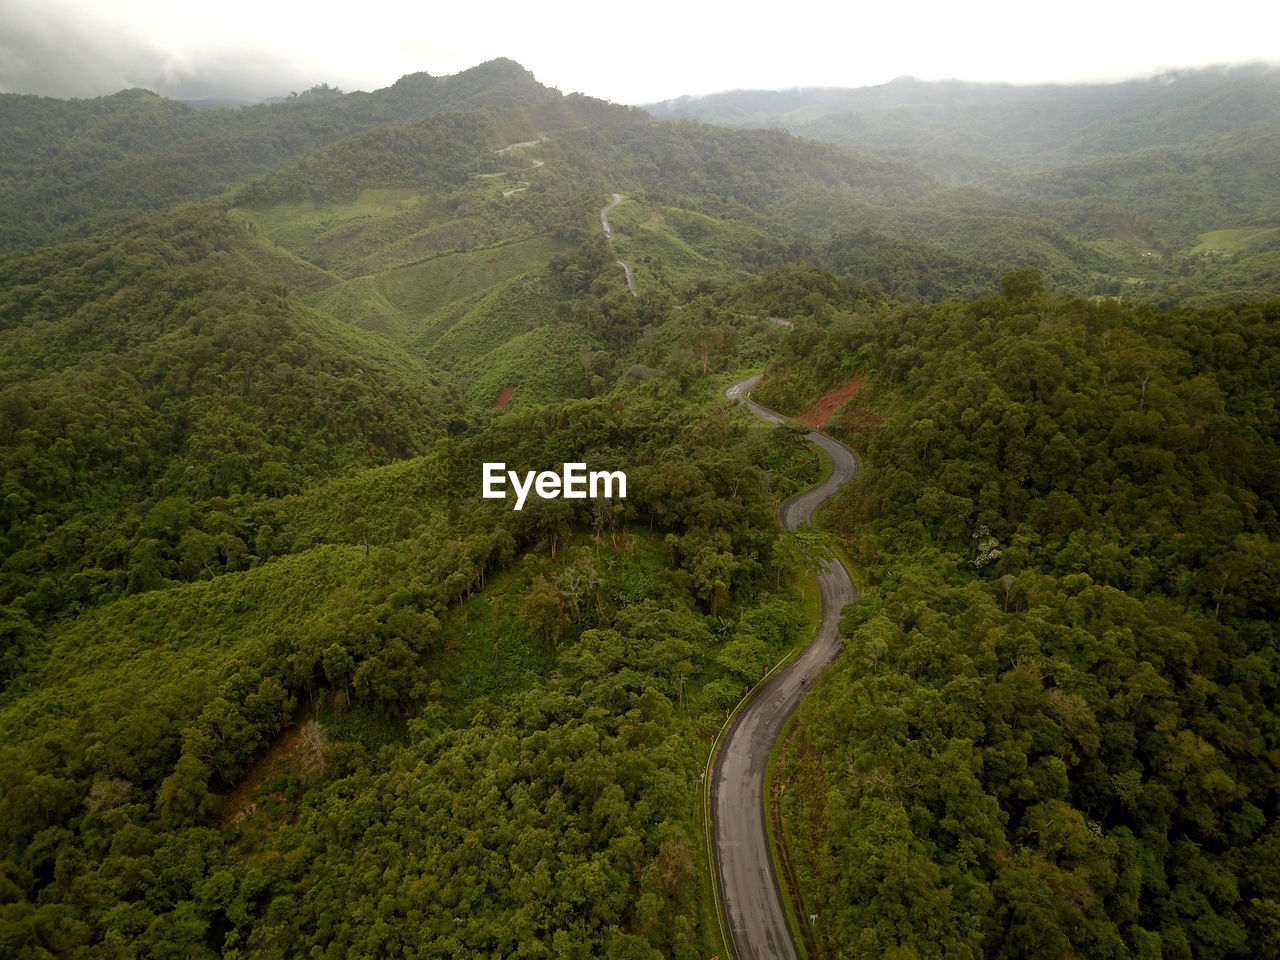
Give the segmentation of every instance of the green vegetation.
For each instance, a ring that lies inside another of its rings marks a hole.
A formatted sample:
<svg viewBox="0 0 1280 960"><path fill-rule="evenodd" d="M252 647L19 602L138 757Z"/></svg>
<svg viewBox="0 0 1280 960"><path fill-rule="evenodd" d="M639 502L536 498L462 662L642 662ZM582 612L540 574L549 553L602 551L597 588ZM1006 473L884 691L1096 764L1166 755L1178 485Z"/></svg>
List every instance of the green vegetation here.
<svg viewBox="0 0 1280 960"><path fill-rule="evenodd" d="M5 898L0 931L6 954L194 956L397 949L440 955L619 953L700 956L716 933L702 925L695 792L706 736L743 681L803 637L805 616L789 570L771 562L775 499L797 489L816 466L795 437L734 418L710 388L729 367L763 360L781 331L703 300L673 317L669 293L627 296L601 243L572 241L597 205L572 190L562 193L569 222L514 242L467 249L477 232L414 264L372 250L369 231L418 229L419 219L379 211L381 199L425 207L432 190L414 188L415 167L406 186L367 188L354 199L179 207L111 235L6 257L3 269L5 488L0 782ZM537 503L519 513L465 495L489 458L529 467L569 459L628 469L633 495L613 508ZM509 413L490 410L502 386L517 387ZM382 902L391 913L352 914L351 905ZM500 232L501 214L485 207L485 231ZM390 322L371 332L368 312L382 309ZM460 179L449 195L465 199L474 186ZM778 489L769 487L764 466L778 466ZM639 876L649 895L628 893Z"/></svg>
<svg viewBox="0 0 1280 960"><path fill-rule="evenodd" d="M1273 296L1280 265L1274 247L1244 263L1227 264L1202 256L1222 249L1197 243L1196 235L1228 230L1253 232L1273 229L1277 219L1277 138L1280 134L1280 75L1271 67L1179 72L1120 84L1051 87L922 82L907 78L859 90L742 91L652 105L654 115L742 126L772 126L911 163L949 191L929 194L927 215L918 216L916 199L899 212L859 217L864 242L855 265L829 259L826 264L898 297L939 301L949 294L976 295L992 289L994 279L1013 266L1038 268L1057 288L1083 295L1100 294L1153 303L1176 301L1216 303ZM927 250L930 256L921 270L910 268ZM893 250L895 240L910 241L907 250ZM883 234L889 250L866 233Z"/></svg>
<svg viewBox="0 0 1280 960"><path fill-rule="evenodd" d="M298 942L347 951L379 944L455 956L521 948L547 954L629 947L695 955L710 932L685 925L698 864L694 799L704 734L761 663L802 638L800 601L770 564L774 499L756 462L771 456L745 421L731 419L717 398L676 402L632 394L620 419L611 401L583 401L505 415L475 435L439 443L432 459L396 465L298 497L258 503L260 551L282 554L248 571L126 596L55 624L17 660L0 716L12 738L4 753L6 851L18 899L5 915L5 943L60 952L126 937L149 952L277 951ZM545 501L517 512L476 499L417 495L476 484L475 465L496 450L516 464L578 459L627 468L635 493L615 507ZM253 807L228 792L263 748L300 716L324 741L288 761L283 786L262 786ZM337 735L349 721L325 724L326 709L373 722L377 747ZM348 905L401 899L390 925L352 919ZM121 886L117 876L170 876L163 889ZM629 877L653 873L649 898L627 897ZM333 517L315 516L307 504L334 504ZM534 900L506 895L527 884ZM364 519L396 514L392 527Z"/></svg>
<svg viewBox="0 0 1280 960"><path fill-rule="evenodd" d="M966 169L1036 169L1085 159L1120 155L1151 147L1185 144L1231 131L1277 124L1280 114L1275 94L1280 81L1273 67L1259 66L1174 71L1152 78L1119 83L1063 86L927 82L905 77L883 85L852 90L805 88L782 91L741 91L669 101L647 107L655 116L695 120L732 126L780 126L804 136L914 156L943 165L950 160L969 159Z"/></svg>
<svg viewBox="0 0 1280 960"><path fill-rule="evenodd" d="M786 254L765 232L731 219L718 219L676 207L652 208L634 201L626 201L610 213L614 249L637 270L637 282L656 282L663 288L676 289L705 279L723 284L747 277L750 267L761 262L772 262Z"/></svg>
<svg viewBox="0 0 1280 960"><path fill-rule="evenodd" d="M274 106L195 112L141 91L70 103L0 96L0 734L0 954L6 957L706 956L721 950L701 848L697 782L712 735L746 684L810 634L818 598L775 508L828 469L798 428L764 426L717 395L738 370L769 368L763 399L794 412L836 383L868 379L829 427L864 453L865 477L822 515L873 586L847 617L847 656L804 709L787 763L786 826L828 950L928 955L1238 956L1275 950L1276 436L1274 132L1262 101L1237 104L1247 122L1210 124L1191 106L1163 140L1123 112L1052 151L1044 128L941 176L924 149L885 158L787 135L658 121L644 112L545 89L509 60L448 78L414 75L371 95L318 88ZM629 498L613 502L533 501L521 511L478 497L482 461L529 471L575 460L628 473ZM1146 307L1046 293L1036 270L1073 295L1122 294ZM606 243L598 213L613 192L625 195ZM636 267L638 296L626 289L618 257ZM806 124L827 114L802 104L787 112Z"/></svg>
<svg viewBox="0 0 1280 960"><path fill-rule="evenodd" d="M1032 271L1007 276L1003 295L945 307L864 310L796 330L758 395L785 409L854 374L869 376L857 402L828 427L864 452L864 475L827 514L873 582L862 601L846 609L846 653L803 706L787 774L786 813L794 850L814 894L825 949L863 957L908 950L920 956L1255 956L1275 953L1277 850L1277 594L1280 559L1280 429L1272 397L1280 363L1276 306L1145 312L1047 294Z"/></svg>
<svg viewBox="0 0 1280 960"><path fill-rule="evenodd" d="M1200 235L1198 245L1192 249L1192 253L1228 255L1240 253L1256 242L1272 238L1280 229L1275 227L1257 227L1251 228L1219 230Z"/></svg>
<svg viewBox="0 0 1280 960"><path fill-rule="evenodd" d="M468 252L448 252L415 264L395 268L336 284L311 297L311 303L319 309L369 329L384 333L394 339L422 342L440 315L458 309L459 302L466 302L521 274L541 269L551 258L566 249L567 243L548 237L538 237L515 243Z"/></svg>
<svg viewBox="0 0 1280 960"><path fill-rule="evenodd" d="M237 109L198 110L137 89L91 100L62 100L0 93L0 119L6 132L0 158L0 250L84 237L110 226L131 222L140 210L155 210L216 194L358 132L443 113L502 106L511 109L552 100L558 95L537 83L527 71L509 60L495 60L454 76L408 75L382 91L343 95L330 88L318 88L282 102Z"/></svg>
<svg viewBox="0 0 1280 960"><path fill-rule="evenodd" d="M420 453L442 432L451 410L426 365L392 345L308 310L285 295L296 267L262 249L241 224L206 208L193 207L119 235L0 262L5 285L2 414L6 557L0 603L22 601L29 616L51 619L120 594L247 568L258 554L251 507L252 498L280 496L347 469Z"/></svg>

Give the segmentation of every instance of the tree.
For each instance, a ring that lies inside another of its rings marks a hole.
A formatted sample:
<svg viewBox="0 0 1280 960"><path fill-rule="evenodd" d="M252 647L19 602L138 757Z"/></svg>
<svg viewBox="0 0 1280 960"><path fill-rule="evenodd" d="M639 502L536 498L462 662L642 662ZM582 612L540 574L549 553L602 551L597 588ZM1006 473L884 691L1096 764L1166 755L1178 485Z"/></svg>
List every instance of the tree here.
<svg viewBox="0 0 1280 960"><path fill-rule="evenodd" d="M355 667L355 662L350 653L342 645L335 643L325 649L321 658L322 668L328 682L333 689L340 689L346 693L354 675Z"/></svg>
<svg viewBox="0 0 1280 960"><path fill-rule="evenodd" d="M157 799L157 809L161 822L169 829L210 823L216 818L219 807L218 799L207 790L209 771L197 757L184 751L173 771L162 783Z"/></svg>
<svg viewBox="0 0 1280 960"><path fill-rule="evenodd" d="M1007 273L1001 279L1001 287L1003 294L1007 300L1014 304L1023 304L1044 291L1043 279L1039 271L1033 268L1025 268Z"/></svg>
<svg viewBox="0 0 1280 960"><path fill-rule="evenodd" d="M0 687L6 686L21 672L24 656L37 639L37 634L25 611L13 606L0 606Z"/></svg>
<svg viewBox="0 0 1280 960"><path fill-rule="evenodd" d="M537 574L524 592L517 608L516 615L531 628L541 632L548 641L557 641L561 635L564 627L564 601L558 588L543 575Z"/></svg>

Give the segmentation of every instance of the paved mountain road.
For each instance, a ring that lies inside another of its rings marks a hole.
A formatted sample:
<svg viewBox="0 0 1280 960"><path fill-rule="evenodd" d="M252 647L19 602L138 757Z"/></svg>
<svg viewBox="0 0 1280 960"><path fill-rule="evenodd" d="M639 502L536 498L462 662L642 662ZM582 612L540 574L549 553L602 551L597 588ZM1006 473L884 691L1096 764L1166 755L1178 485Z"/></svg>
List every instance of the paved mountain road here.
<svg viewBox="0 0 1280 960"><path fill-rule="evenodd" d="M633 294L637 294L637 289L633 271L629 264L619 259L617 262L624 270L625 275L628 288Z"/></svg>
<svg viewBox="0 0 1280 960"><path fill-rule="evenodd" d="M601 222L606 240L612 240L612 230L608 220L608 212L621 203L624 199L622 195L614 193L610 203L600 210ZM637 295L637 289L633 271L629 264L619 259L616 261L624 270L628 288L633 295Z"/></svg>
<svg viewBox="0 0 1280 960"><path fill-rule="evenodd" d="M818 576L822 600L822 616L818 636L793 659L758 688L723 733L712 767L709 800L712 856L723 909L721 920L733 960L798 960L769 847L763 790L766 767L772 750L802 694L801 676L813 677L840 652L838 622L843 606L857 599L857 592L842 564L832 560ZM836 465L827 481L785 503L779 513L783 526L790 530L811 519L815 508L858 472L857 457L839 442L812 431L805 438L827 450ZM746 403L754 414L771 423L785 423L788 419L752 402L746 394L761 378L758 374L726 389L727 399Z"/></svg>
<svg viewBox="0 0 1280 960"><path fill-rule="evenodd" d="M605 206L601 211L601 220L603 230L606 240L612 240L612 230L608 220L608 212L620 204L624 199L621 194L614 193L610 203Z"/></svg>

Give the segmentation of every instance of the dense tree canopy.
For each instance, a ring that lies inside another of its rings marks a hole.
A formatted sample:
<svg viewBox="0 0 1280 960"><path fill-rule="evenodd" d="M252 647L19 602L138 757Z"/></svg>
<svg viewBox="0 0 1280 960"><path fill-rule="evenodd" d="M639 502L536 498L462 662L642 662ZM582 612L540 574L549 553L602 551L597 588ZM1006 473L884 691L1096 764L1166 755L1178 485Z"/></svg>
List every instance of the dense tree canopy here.
<svg viewBox="0 0 1280 960"><path fill-rule="evenodd" d="M827 947L844 956L1240 957L1276 955L1279 698L1276 595L1280 585L1280 434L1273 397L1280 372L1276 305L1155 313L1047 294L1034 272L1006 276L1003 296L937 308L857 312L789 339L762 395L785 408L857 373L869 379L829 426L865 452L863 475L828 517L847 536L874 587L845 615L846 652L802 712L789 752L787 814Z"/></svg>
<svg viewBox="0 0 1280 960"><path fill-rule="evenodd" d="M200 112L139 90L73 104L2 95L0 103L0 773L0 955L6 957L709 956L721 949L701 844L698 773L719 723L766 667L811 633L801 571L834 543L859 563L871 587L845 617L846 654L806 704L784 757L786 830L832 956L1240 957L1277 954L1277 514L1276 303L1192 309L1171 302L1273 290L1276 237L1260 201L1274 195L1267 129L1093 161L1085 168L974 190L919 157L877 157L784 134L658 121L639 110L541 88L518 64L497 61L447 79L415 74L371 95L319 87L275 105ZM855 395L827 425L862 453L864 471L815 528L781 535L777 504L817 481L822 463L798 427L765 428L721 399L716 388L769 364L761 399L796 413L835 386ZM528 472L574 461L628 473L628 498L510 504L479 498L481 462ZM1096 134L1137 151L1151 135L1102 123ZM1051 291L1127 294L1150 309Z"/></svg>

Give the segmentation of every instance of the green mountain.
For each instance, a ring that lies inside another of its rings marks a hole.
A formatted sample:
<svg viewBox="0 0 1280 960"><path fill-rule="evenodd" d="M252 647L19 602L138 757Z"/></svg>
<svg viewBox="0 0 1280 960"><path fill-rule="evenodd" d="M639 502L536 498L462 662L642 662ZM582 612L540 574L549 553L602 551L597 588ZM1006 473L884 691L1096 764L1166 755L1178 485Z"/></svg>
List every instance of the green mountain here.
<svg viewBox="0 0 1280 960"><path fill-rule="evenodd" d="M713 388L725 369L761 360L783 332L776 324L699 300L675 310L672 293L745 275L758 258L783 256L764 216L739 203L751 226L689 209L713 203L704 163L691 152L667 196L628 204L666 218L625 249L628 257L671 246L683 259L640 271L645 287L634 297L598 232L606 185L643 195L647 117L580 97L532 108L496 87L477 92L503 99L505 111L454 111L370 129L268 170L213 199L173 206L84 239L10 252L0 260L2 283L4 511L0 617L0 809L4 896L0 933L6 955L97 953L202 956L386 949L457 956L512 952L703 951L716 937L702 887L694 793L703 738L741 689L802 636L807 620L795 567L771 562L779 537L771 503L816 477L820 464L793 433L767 434L728 414ZM578 461L628 472L629 497L600 503L538 500L520 511L479 497L479 464L501 460L520 470ZM386 931L340 914L388 896L403 901ZM467 788L452 779L480 754L494 763ZM387 836L405 793L432 792ZM80 192L76 200L114 218L114 197ZM622 895L638 875L653 887L645 899ZM768 146L785 161L796 149L785 140Z"/></svg>
<svg viewBox="0 0 1280 960"><path fill-rule="evenodd" d="M91 100L68 100L0 93L0 125L6 134L0 148L0 250L86 236L110 226L128 222L141 212L214 195L244 180L297 159L325 145L367 129L446 112L499 106L512 107L536 104L557 96L511 60L495 60L452 76L432 77L424 73L405 76L390 87L369 93L344 94L323 86L277 103L237 108L200 109L137 89Z"/></svg>
<svg viewBox="0 0 1280 960"><path fill-rule="evenodd" d="M1035 266L1062 289L1158 302L1195 296L1222 300L1265 293L1277 267L1265 232L1274 222L1275 73L1262 68L1192 72L1118 85L1027 88L901 81L867 90L729 94L657 105L654 113L775 126L844 144L843 152L764 133L727 137L704 127L654 124L638 113L545 89L518 65L500 59L452 77L413 75L371 95L320 88L284 102L239 109L198 110L136 90L89 102L0 97L0 120L14 133L0 150L0 249L80 236L175 202L238 190L239 202L352 200L361 188L420 182L427 173L364 162L375 152L405 159L394 138L436 154L442 143L468 144L469 158L434 156L454 178L503 173L502 192L522 190L521 201L535 200L557 174L572 171L581 186L626 193L632 200L698 197L696 212L718 219L746 220L763 233L813 244L806 256L894 296L930 299L989 290L1006 270ZM495 165L474 152L477 131L419 123L468 110L493 149L559 132L539 149L561 161L525 187L514 155ZM412 241L419 250L452 248L446 235ZM661 265L689 262L689 251L669 244ZM547 210L534 231L554 230L561 211ZM237 185L256 177L252 194Z"/></svg>
<svg viewBox="0 0 1280 960"><path fill-rule="evenodd" d="M690 119L736 127L781 127L807 137L919 157L954 158L1016 170L1032 170L1127 154L1158 146L1179 146L1237 131L1280 124L1280 73L1271 67L1258 65L1218 69L1177 71L1122 83L1062 85L979 84L956 81L928 82L904 77L883 85L853 89L804 88L786 91L742 91L670 100L644 107L654 116L670 119Z"/></svg>
<svg viewBox="0 0 1280 960"><path fill-rule="evenodd" d="M845 653L800 710L775 775L788 784L781 807L808 909L824 919L810 932L823 952L872 957L889 953L970 957L1171 955L1229 957L1273 953L1279 835L1276 828L1277 574L1280 569L1280 429L1273 400L1280 304L1157 311L1063 298L1026 271L1007 276L1002 295L937 307L859 308L824 325L801 323L769 369L758 399L799 415L829 390L854 380L858 392L825 423L828 431L861 452L864 471L827 512L865 583L861 601L845 609Z"/></svg>
<svg viewBox="0 0 1280 960"><path fill-rule="evenodd" d="M694 119L737 127L773 127L912 163L942 185L968 191L972 214L959 222L959 237L942 222L942 250L965 259L1013 261L1006 239L1025 249L1022 265L1040 268L1063 288L1163 303L1195 296L1207 302L1270 295L1280 266L1268 241L1276 224L1280 173L1275 162L1280 123L1280 73L1261 65L1218 70L1181 71L1120 84L1027 87L902 79L881 86L849 90L743 91L669 101L647 107L656 117ZM1055 247L1076 244L1065 255L1081 272L1073 274L1034 238L1047 223L1066 235ZM925 231L901 226L890 232L917 245L938 243L936 211L930 210Z"/></svg>
<svg viewBox="0 0 1280 960"><path fill-rule="evenodd" d="M825 467L797 427L768 428L723 401L719 388L767 365L766 399L798 414L832 388L862 391L831 422L865 457L865 475L829 516L834 546L859 562L867 599L845 618L855 642L799 720L782 823L808 843L796 861L832 923L829 943L1005 956L1053 954L1241 956L1272 933L1274 890L1274 562L1278 500L1274 403L1274 144L1265 104L1219 91L1217 124L1189 93L1167 142L1137 122L1168 94L1088 120L1101 92L1077 92L1062 166L1046 130L1009 133L961 177L942 175L917 145L843 144L680 121L545 88L508 60L449 77L411 76L369 95L319 88L275 105L198 110L135 90L87 102L0 97L0 544L0 952L5 956L707 956L723 951L704 855L698 776L727 709L812 628L816 597L800 541L778 529L776 504L818 481ZM576 462L628 475L626 499L497 501L480 497L481 464L500 461L520 473ZM875 902L840 887L842 873L905 862L914 881L879 876ZM1160 299L1216 300L1244 292L1255 304L1158 308ZM840 771L814 772L814 743L841 757ZM883 809L890 834L853 830ZM1004 706L991 728L974 704ZM911 806L894 790L928 783ZM924 902L934 927L906 920Z"/></svg>

